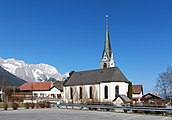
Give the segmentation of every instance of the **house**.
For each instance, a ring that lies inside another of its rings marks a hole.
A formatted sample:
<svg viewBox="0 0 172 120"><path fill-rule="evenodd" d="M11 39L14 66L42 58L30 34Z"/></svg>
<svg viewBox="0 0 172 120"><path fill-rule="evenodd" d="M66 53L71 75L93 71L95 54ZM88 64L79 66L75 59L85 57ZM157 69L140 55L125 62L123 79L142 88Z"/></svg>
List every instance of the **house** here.
<svg viewBox="0 0 172 120"><path fill-rule="evenodd" d="M143 104L148 105L163 105L163 100L160 96L150 93L146 93L148 94L143 95L141 99L142 99L143 103Z"/></svg>
<svg viewBox="0 0 172 120"><path fill-rule="evenodd" d="M11 92L10 100L13 101L20 102L24 102L25 99L28 98L28 95L31 99L32 93L30 92L13 92L12 94Z"/></svg>
<svg viewBox="0 0 172 120"><path fill-rule="evenodd" d="M28 82L30 83L26 83L21 86L20 85L20 90L23 92L32 92L32 93L35 98L42 98L40 99L47 98L61 98L62 94L62 89L61 85L57 86L54 85L53 82Z"/></svg>
<svg viewBox="0 0 172 120"><path fill-rule="evenodd" d="M100 69L90 70L78 72L72 72L71 76L69 77L68 81L65 82L63 90L64 90L64 101L67 103L97 103L95 102L102 103L113 103L115 99L119 96L125 96L126 99L127 97L129 82L128 80L118 67L115 64L112 50L111 48L110 39L108 27L108 20L106 17L106 31L104 49L102 56L102 58L100 64ZM122 104L125 102L123 101L119 101L121 102L117 104Z"/></svg>
<svg viewBox="0 0 172 120"><path fill-rule="evenodd" d="M141 103L141 99L143 95L143 86L141 85L132 85L133 96L132 94L133 98L133 103Z"/></svg>

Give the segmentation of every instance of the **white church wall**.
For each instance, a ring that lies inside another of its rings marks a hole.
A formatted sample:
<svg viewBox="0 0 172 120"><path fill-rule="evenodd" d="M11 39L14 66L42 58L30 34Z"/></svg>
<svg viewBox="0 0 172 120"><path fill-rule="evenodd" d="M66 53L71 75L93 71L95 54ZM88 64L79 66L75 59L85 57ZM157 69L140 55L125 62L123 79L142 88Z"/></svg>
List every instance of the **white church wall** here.
<svg viewBox="0 0 172 120"><path fill-rule="evenodd" d="M119 86L119 94L124 95L128 96L127 95L128 89L128 83L122 82L109 82L107 83L103 83L92 85L86 85L70 86L64 87L64 101L68 103L71 102L78 103L95 102L112 102L115 98L115 87L118 86ZM105 93L104 89L106 85L108 88L108 99L105 99ZM93 99L90 99L90 95L89 93L90 91L89 90L91 86L93 90ZM70 94L70 88L74 89L73 90L73 100L71 99ZM82 100L79 98L80 92L80 86L82 89L82 95L83 99Z"/></svg>
<svg viewBox="0 0 172 120"><path fill-rule="evenodd" d="M99 93L100 95L99 88L99 84L94 84L96 85L86 85L70 86L64 87L64 101L68 103L70 102L79 103L95 102L98 102L100 100ZM91 86L92 88L92 93L93 99L90 99L90 96L89 91ZM74 89L73 90L73 100L71 99L70 92L70 88ZM82 89L82 99L79 98L80 96L79 97L80 93L80 86Z"/></svg>
<svg viewBox="0 0 172 120"><path fill-rule="evenodd" d="M111 83L100 83L100 101L103 102L110 102L111 100L111 95L110 97L111 92L110 94L111 88ZM106 85L108 88L108 99L105 99L105 94L103 93L105 93L104 89Z"/></svg>
<svg viewBox="0 0 172 120"><path fill-rule="evenodd" d="M100 93L101 91L100 97L100 101L103 102L113 101L115 98L115 87L118 86L119 86L119 94L124 95L128 96L127 95L128 89L128 83L122 82L112 82L108 83L101 83L100 86ZM104 89L106 85L108 88L108 99L105 99L105 93Z"/></svg>

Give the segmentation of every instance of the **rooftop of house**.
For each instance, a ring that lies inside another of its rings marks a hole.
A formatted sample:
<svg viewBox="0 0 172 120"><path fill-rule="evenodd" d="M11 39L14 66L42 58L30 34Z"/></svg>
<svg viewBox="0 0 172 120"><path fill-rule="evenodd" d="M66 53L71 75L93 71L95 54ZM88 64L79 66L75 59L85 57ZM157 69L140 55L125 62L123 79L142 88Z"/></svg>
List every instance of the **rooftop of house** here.
<svg viewBox="0 0 172 120"><path fill-rule="evenodd" d="M20 86L20 90L23 91L28 91L35 90L33 91L44 90L49 90L53 85L53 83L51 82L28 82L30 83L26 83Z"/></svg>
<svg viewBox="0 0 172 120"><path fill-rule="evenodd" d="M112 101L116 101L118 97L121 98L121 100L125 103L131 103L133 101L125 95L120 95Z"/></svg>
<svg viewBox="0 0 172 120"><path fill-rule="evenodd" d="M133 94L138 94L142 93L143 95L143 89L142 85L132 85Z"/></svg>
<svg viewBox="0 0 172 120"><path fill-rule="evenodd" d="M150 99L150 98L163 99L161 97L152 93L148 93L144 95L143 94L142 99Z"/></svg>
<svg viewBox="0 0 172 120"><path fill-rule="evenodd" d="M59 90L63 91L63 85L62 81L57 81L52 84L57 87Z"/></svg>
<svg viewBox="0 0 172 120"><path fill-rule="evenodd" d="M61 81L55 81L57 82L52 83L54 82L32 82L26 83L20 86L20 90L23 91L32 91L30 90L37 91L41 90L45 91L43 90L48 90L54 86L60 90L61 92L63 89L63 85Z"/></svg>

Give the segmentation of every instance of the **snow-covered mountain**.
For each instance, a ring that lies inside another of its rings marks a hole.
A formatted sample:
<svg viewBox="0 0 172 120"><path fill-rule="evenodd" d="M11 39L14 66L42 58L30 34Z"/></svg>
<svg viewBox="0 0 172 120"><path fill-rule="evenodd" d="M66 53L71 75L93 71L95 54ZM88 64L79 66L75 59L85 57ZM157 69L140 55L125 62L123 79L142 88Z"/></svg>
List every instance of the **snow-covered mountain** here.
<svg viewBox="0 0 172 120"><path fill-rule="evenodd" d="M22 78L17 77L14 75L10 73L4 69L0 66L0 90L3 86L4 88L4 85L11 86L20 86L25 83L27 82L21 79Z"/></svg>
<svg viewBox="0 0 172 120"><path fill-rule="evenodd" d="M59 80L59 81L63 80L63 77L56 68L50 65L41 63L42 64L28 64L21 60L16 60L12 58L4 60L5 59L0 58L0 66L9 72L15 75L20 78L29 82L42 81L42 82L47 81L52 81Z"/></svg>

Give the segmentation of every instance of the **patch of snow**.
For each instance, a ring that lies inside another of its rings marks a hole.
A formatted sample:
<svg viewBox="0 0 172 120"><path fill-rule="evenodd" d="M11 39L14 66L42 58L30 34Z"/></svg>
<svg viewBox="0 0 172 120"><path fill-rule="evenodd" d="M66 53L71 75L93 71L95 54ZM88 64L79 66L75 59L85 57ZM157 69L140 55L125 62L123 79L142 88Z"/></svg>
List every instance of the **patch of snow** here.
<svg viewBox="0 0 172 120"><path fill-rule="evenodd" d="M50 65L41 63L42 64L38 64L38 66L43 67L45 71L49 74L57 74L58 72L55 67L51 66Z"/></svg>
<svg viewBox="0 0 172 120"><path fill-rule="evenodd" d="M44 73L40 70L38 69L34 69L36 70L32 70L33 75L35 79L36 80L40 79L40 75Z"/></svg>
<svg viewBox="0 0 172 120"><path fill-rule="evenodd" d="M69 77L69 72L67 72L62 75L65 77Z"/></svg>
<svg viewBox="0 0 172 120"><path fill-rule="evenodd" d="M47 79L51 78L48 74L46 77Z"/></svg>
<svg viewBox="0 0 172 120"><path fill-rule="evenodd" d="M19 67L9 63L6 63L1 65L4 66L4 69L11 73L15 74L15 70Z"/></svg>

